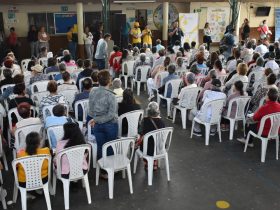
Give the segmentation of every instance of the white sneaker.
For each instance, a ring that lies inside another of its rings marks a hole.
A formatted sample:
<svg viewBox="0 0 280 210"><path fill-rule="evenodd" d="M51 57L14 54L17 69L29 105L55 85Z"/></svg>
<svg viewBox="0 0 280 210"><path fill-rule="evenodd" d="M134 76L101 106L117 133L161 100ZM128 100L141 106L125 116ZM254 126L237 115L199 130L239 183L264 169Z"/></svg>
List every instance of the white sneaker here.
<svg viewBox="0 0 280 210"><path fill-rule="evenodd" d="M246 139L244 138L237 138L237 141L241 142L242 144L246 144ZM252 147L250 148L254 147L254 144L253 143L248 143L248 147Z"/></svg>

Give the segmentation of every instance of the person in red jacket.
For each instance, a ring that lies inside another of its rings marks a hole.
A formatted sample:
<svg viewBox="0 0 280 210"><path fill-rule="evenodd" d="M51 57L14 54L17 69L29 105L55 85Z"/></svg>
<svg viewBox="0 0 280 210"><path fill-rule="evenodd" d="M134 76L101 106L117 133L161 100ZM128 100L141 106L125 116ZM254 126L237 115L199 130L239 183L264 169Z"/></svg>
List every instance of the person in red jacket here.
<svg viewBox="0 0 280 210"><path fill-rule="evenodd" d="M110 56L109 61L110 68L112 69L114 73L114 77L118 77L120 72L121 68L120 60L122 56L122 52L121 52L119 47L115 45L113 48L113 51ZM117 59L118 58L120 59Z"/></svg>
<svg viewBox="0 0 280 210"><path fill-rule="evenodd" d="M253 121L257 123L253 124L251 124L245 129L246 137L250 130L251 130L256 133L258 132L260 126L260 122L263 117L267 115L279 112L280 114L280 103L277 101L279 94L278 90L275 88L270 88L267 94L266 103L257 110L254 114L252 118ZM267 120L264 125L262 136L265 137L267 137L271 126L271 124L270 120ZM253 147L253 138L252 136L249 140L249 144L248 145L249 147ZM245 138L237 138L238 141L245 144L246 140Z"/></svg>
<svg viewBox="0 0 280 210"><path fill-rule="evenodd" d="M17 34L15 32L15 28L13 27L10 28L10 33L8 37L7 38L7 44L10 49L16 54L17 54Z"/></svg>

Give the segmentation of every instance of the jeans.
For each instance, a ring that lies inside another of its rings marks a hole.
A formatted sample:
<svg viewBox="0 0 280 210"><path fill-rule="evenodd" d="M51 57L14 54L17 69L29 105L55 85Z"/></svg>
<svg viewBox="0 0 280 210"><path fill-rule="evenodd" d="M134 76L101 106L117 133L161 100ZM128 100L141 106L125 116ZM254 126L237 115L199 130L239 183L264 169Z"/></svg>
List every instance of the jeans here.
<svg viewBox="0 0 280 210"><path fill-rule="evenodd" d="M76 48L77 44L74 42L72 41L68 43L68 48L73 59L74 60L76 60Z"/></svg>
<svg viewBox="0 0 280 210"><path fill-rule="evenodd" d="M98 70L102 70L105 69L105 59L96 59L96 63L98 68Z"/></svg>
<svg viewBox="0 0 280 210"><path fill-rule="evenodd" d="M93 58L93 50L94 52L93 45L91 44L86 44L85 46L86 56L87 54L87 59L90 59L92 62Z"/></svg>
<svg viewBox="0 0 280 210"><path fill-rule="evenodd" d="M30 42L31 54L31 58L33 56L37 57L38 55L38 41L34 42Z"/></svg>
<svg viewBox="0 0 280 210"><path fill-rule="evenodd" d="M93 133L95 136L97 144L97 157L98 161L101 157L102 159L102 146L106 143L113 140L117 139L118 133L118 125L117 123L107 122L108 123L99 124L95 124L95 126L93 128ZM112 155L113 153L112 148L109 148L107 151L107 155Z"/></svg>

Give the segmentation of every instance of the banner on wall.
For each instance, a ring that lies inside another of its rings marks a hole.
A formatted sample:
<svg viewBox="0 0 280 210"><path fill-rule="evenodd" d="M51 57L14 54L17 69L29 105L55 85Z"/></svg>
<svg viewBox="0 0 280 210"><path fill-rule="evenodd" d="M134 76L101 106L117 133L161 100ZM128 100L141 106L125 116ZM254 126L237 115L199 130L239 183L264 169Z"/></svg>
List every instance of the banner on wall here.
<svg viewBox="0 0 280 210"><path fill-rule="evenodd" d="M183 32L184 32L184 36L182 39L182 43L184 43L186 42L190 43L194 40L197 44L199 41L199 34L198 30L199 24L198 17L198 13L179 13L179 25Z"/></svg>
<svg viewBox="0 0 280 210"><path fill-rule="evenodd" d="M278 41L280 37L280 8L275 8L275 41Z"/></svg>
<svg viewBox="0 0 280 210"><path fill-rule="evenodd" d="M213 42L220 42L220 41L222 38L226 29L226 27L229 23L230 8L228 7L218 7L220 8L214 7L208 7L207 12L207 21L212 31L212 35L211 37Z"/></svg>

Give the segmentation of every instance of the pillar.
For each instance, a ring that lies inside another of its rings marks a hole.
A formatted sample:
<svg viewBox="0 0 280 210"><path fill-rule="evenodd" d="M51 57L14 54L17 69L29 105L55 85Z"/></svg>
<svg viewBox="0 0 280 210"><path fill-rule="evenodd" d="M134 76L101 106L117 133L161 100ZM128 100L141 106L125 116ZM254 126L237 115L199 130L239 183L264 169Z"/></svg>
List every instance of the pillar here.
<svg viewBox="0 0 280 210"><path fill-rule="evenodd" d="M238 12L239 10L236 23L235 33L236 31L237 40L239 40L240 32L240 18L241 4L243 3L240 2L238 6Z"/></svg>
<svg viewBox="0 0 280 210"><path fill-rule="evenodd" d="M110 24L109 26L110 18L110 0L101 0L102 2L103 19L104 29L104 34L106 33L110 33Z"/></svg>
<svg viewBox="0 0 280 210"><path fill-rule="evenodd" d="M167 46L168 42L168 28L169 12L169 2L164 2L163 5L163 22L162 33L162 37L163 45Z"/></svg>
<svg viewBox="0 0 280 210"><path fill-rule="evenodd" d="M83 59L85 58L84 53L84 49L83 32L84 34L83 25L84 27L83 20L83 3L79 2L77 4L76 2L77 12L77 18L78 34L78 57Z"/></svg>

